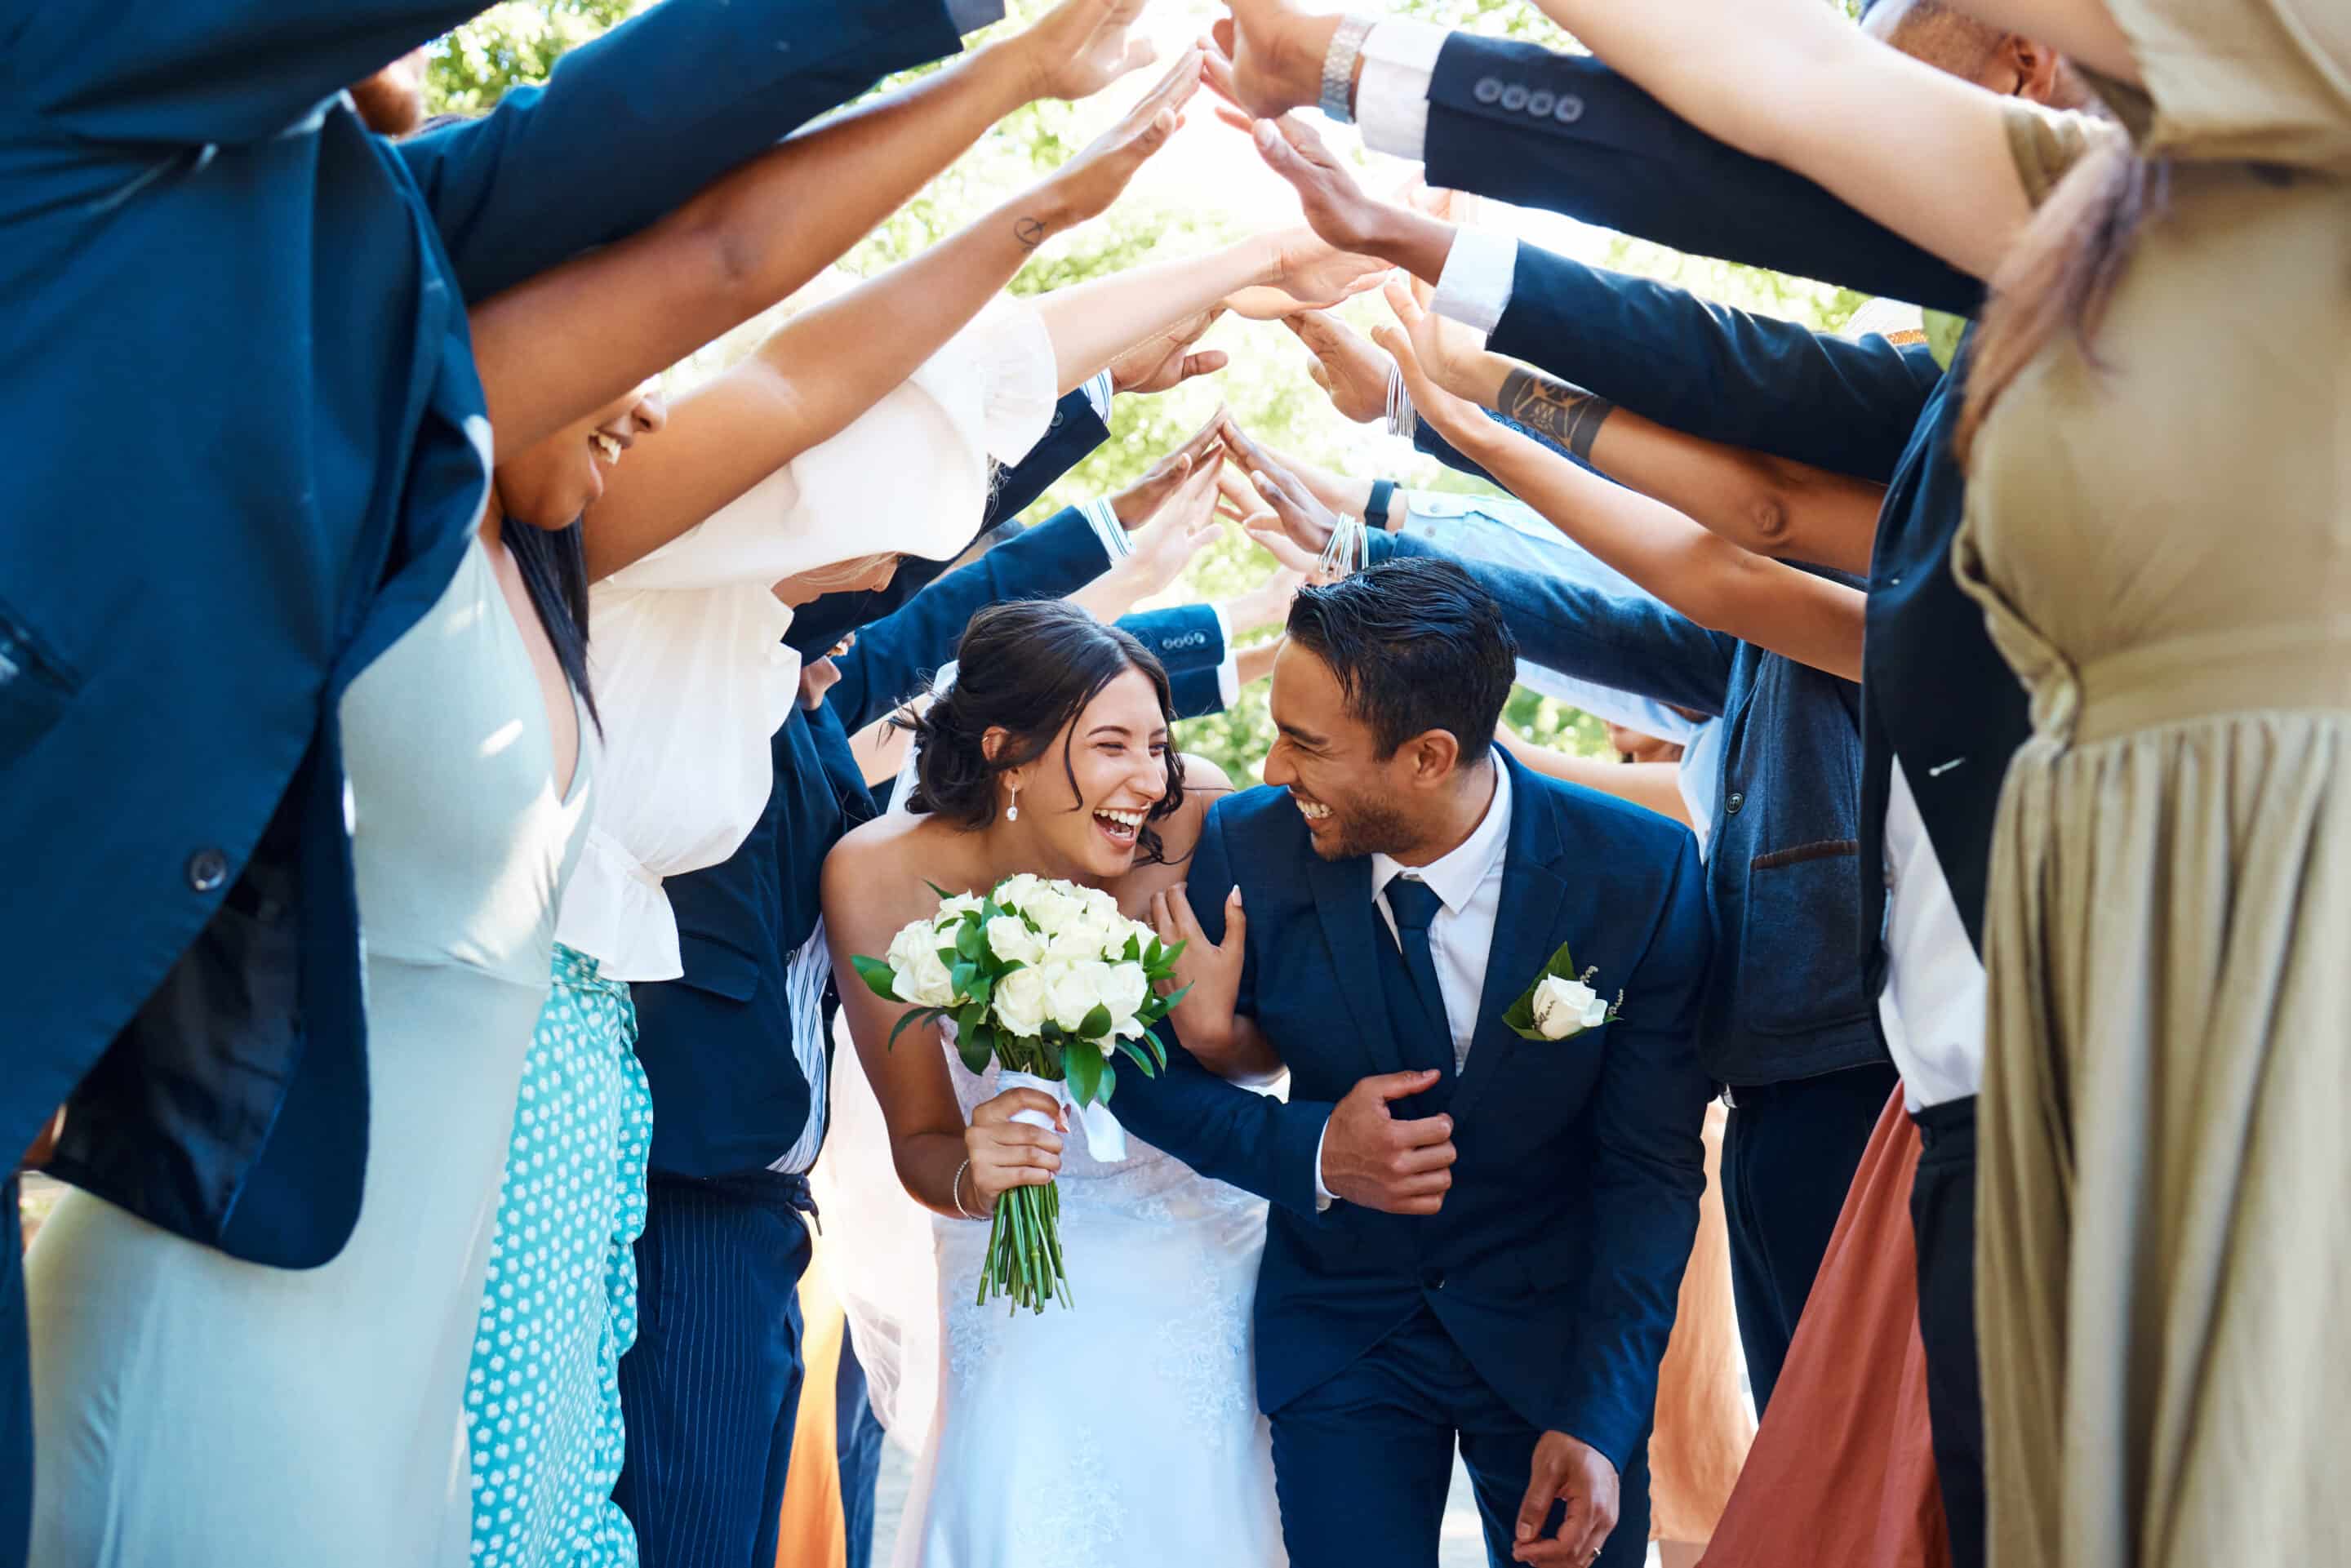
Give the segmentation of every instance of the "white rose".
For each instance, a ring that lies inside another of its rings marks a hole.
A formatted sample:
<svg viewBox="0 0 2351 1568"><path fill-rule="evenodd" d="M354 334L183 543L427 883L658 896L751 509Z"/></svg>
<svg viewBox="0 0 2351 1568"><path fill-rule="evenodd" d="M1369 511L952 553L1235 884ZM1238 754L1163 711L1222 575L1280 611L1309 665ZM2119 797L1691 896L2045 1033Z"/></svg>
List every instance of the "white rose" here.
<svg viewBox="0 0 2351 1568"><path fill-rule="evenodd" d="M1065 962L1096 961L1102 957L1102 936L1099 928L1080 919L1061 927L1046 940L1046 952L1049 959Z"/></svg>
<svg viewBox="0 0 2351 1568"><path fill-rule="evenodd" d="M1103 987L1110 967L1096 958L1070 962L1049 962L1044 968L1048 1011L1053 1022L1065 1030L1075 1031L1103 998Z"/></svg>
<svg viewBox="0 0 2351 1568"><path fill-rule="evenodd" d="M1023 872L1003 879L993 890L991 896L1000 908L1017 908L1041 885L1042 880L1033 873Z"/></svg>
<svg viewBox="0 0 2351 1568"><path fill-rule="evenodd" d="M1046 1019L1047 992L1044 970L1030 967L1005 975L993 989L991 1008L998 1024L1015 1037L1032 1038L1040 1035Z"/></svg>
<svg viewBox="0 0 2351 1568"><path fill-rule="evenodd" d="M946 925L959 919L966 913L977 912L983 908L985 903L980 897L970 894L961 894L944 899L933 922L934 925Z"/></svg>
<svg viewBox="0 0 2351 1568"><path fill-rule="evenodd" d="M1081 915L1081 905L1066 894L1050 886L1040 886L1020 901L1019 907L1039 929L1050 937L1077 923Z"/></svg>
<svg viewBox="0 0 2351 1568"><path fill-rule="evenodd" d="M986 923L986 932L988 946L998 959L1006 963L1035 964L1043 957L1046 950L1044 941L1017 915L1000 915Z"/></svg>
<svg viewBox="0 0 2351 1568"><path fill-rule="evenodd" d="M921 1006L946 1007L956 999L950 971L937 955L938 936L930 926L918 923L901 931L892 943L886 959L893 972L893 988L902 1000Z"/></svg>
<svg viewBox="0 0 2351 1568"><path fill-rule="evenodd" d="M1135 1024L1135 1017L1149 997L1149 981L1144 970L1139 963L1119 962L1109 966L1101 984L1101 1000L1113 1017L1113 1034L1130 1036L1140 1030Z"/></svg>
<svg viewBox="0 0 2351 1568"><path fill-rule="evenodd" d="M1562 1040L1604 1021L1609 1005L1586 984L1548 975L1535 988L1531 1004L1537 1030L1546 1040Z"/></svg>

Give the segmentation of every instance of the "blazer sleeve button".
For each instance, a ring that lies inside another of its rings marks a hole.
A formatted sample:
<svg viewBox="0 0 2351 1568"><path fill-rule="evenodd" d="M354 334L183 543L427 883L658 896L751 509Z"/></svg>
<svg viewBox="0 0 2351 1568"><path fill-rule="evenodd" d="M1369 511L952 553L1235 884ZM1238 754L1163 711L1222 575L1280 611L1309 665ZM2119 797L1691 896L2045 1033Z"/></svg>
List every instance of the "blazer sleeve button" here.
<svg viewBox="0 0 2351 1568"><path fill-rule="evenodd" d="M1554 119L1560 123L1573 123L1583 116L1585 106L1583 100L1578 96L1572 94L1561 94L1552 112Z"/></svg>
<svg viewBox="0 0 2351 1568"><path fill-rule="evenodd" d="M1504 92L1503 83L1497 78L1488 77L1479 79L1473 88L1473 98L1480 104L1490 105L1500 99Z"/></svg>
<svg viewBox="0 0 2351 1568"><path fill-rule="evenodd" d="M1524 85L1514 83L1506 88L1500 100L1501 107L1507 111L1516 112L1525 108L1530 99L1530 91Z"/></svg>
<svg viewBox="0 0 2351 1568"><path fill-rule="evenodd" d="M227 880L228 863L224 853L216 848L206 847L199 850L190 856L185 868L185 878L191 889L199 894L208 894L218 890Z"/></svg>
<svg viewBox="0 0 2351 1568"><path fill-rule="evenodd" d="M1527 99L1526 111L1533 118L1544 118L1552 115L1557 101L1557 95L1547 89L1535 89Z"/></svg>

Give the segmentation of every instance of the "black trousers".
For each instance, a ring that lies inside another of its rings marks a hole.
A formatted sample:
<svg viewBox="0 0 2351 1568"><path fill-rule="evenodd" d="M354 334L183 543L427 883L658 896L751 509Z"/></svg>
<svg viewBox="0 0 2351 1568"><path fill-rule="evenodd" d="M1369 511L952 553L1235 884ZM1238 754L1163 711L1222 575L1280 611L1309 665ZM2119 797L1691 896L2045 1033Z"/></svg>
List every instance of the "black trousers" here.
<svg viewBox="0 0 2351 1568"><path fill-rule="evenodd" d="M628 1453L613 1496L636 1530L643 1568L773 1568L779 1511L803 1378L802 1333L796 1287L811 1257L806 1180L763 1171L705 1181L655 1173L648 1177L648 1220L638 1244L640 1336L618 1368Z"/></svg>
<svg viewBox="0 0 2351 1568"><path fill-rule="evenodd" d="M1738 1326L1759 1416L1769 1402L1810 1291L1872 1132L1899 1081L1891 1064L1875 1064L1767 1086L1734 1088L1725 1140L1723 1182Z"/></svg>
<svg viewBox="0 0 2351 1568"><path fill-rule="evenodd" d="M1982 1568L1985 1559L1985 1500L1983 1426L1973 1299L1977 1151L1975 1100L1973 1096L1916 1113L1923 1145L1910 1197L1917 1271L1919 1319L1927 1374L1929 1417L1935 1458L1950 1539L1954 1568Z"/></svg>

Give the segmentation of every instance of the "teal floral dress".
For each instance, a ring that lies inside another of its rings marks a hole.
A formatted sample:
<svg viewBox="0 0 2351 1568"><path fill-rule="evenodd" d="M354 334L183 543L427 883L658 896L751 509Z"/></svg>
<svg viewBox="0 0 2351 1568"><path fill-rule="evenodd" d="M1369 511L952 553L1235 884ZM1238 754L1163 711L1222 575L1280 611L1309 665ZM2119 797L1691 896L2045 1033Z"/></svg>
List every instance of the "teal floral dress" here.
<svg viewBox="0 0 2351 1568"><path fill-rule="evenodd" d="M526 1062L465 1394L472 1469L472 1563L478 1568L628 1568L638 1561L634 1531L611 1497L626 1446L616 1367L638 1332L634 1241L643 1228L652 1108L648 1084L635 1054L636 1021L627 984L601 978L596 961L558 943L554 951L554 984Z"/></svg>

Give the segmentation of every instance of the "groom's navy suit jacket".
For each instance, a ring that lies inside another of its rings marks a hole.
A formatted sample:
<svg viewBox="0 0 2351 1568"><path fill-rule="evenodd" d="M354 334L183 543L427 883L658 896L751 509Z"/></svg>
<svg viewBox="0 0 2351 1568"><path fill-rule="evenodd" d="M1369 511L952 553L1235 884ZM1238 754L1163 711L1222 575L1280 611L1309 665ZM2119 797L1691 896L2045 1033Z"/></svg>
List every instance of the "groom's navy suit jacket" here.
<svg viewBox="0 0 2351 1568"><path fill-rule="evenodd" d="M1660 817L1501 760L1511 770L1512 801L1499 917L1468 1064L1449 1099L1458 1160L1438 1216L1392 1216L1343 1202L1316 1208L1317 1150L1332 1105L1359 1081L1424 1059L1401 1044L1385 1009L1378 944L1393 942L1374 904L1369 859L1321 860L1287 792L1266 787L1230 797L1211 810L1188 873L1190 898L1210 939L1222 941L1226 897L1238 883L1248 917L1240 1009L1257 1019L1292 1072L1288 1103L1226 1084L1177 1049L1161 1078L1123 1077L1115 1109L1130 1129L1202 1172L1275 1201L1256 1298L1258 1397L1270 1414L1343 1370L1426 1306L1480 1375L1528 1423L1586 1441L1623 1471L1651 1426L1657 1375L1704 1187L1700 1131L1709 1086L1693 1049L1710 943L1702 874L1691 835ZM1559 1042L1520 1040L1500 1019L1563 943L1608 994L1624 988L1621 1019Z"/></svg>

